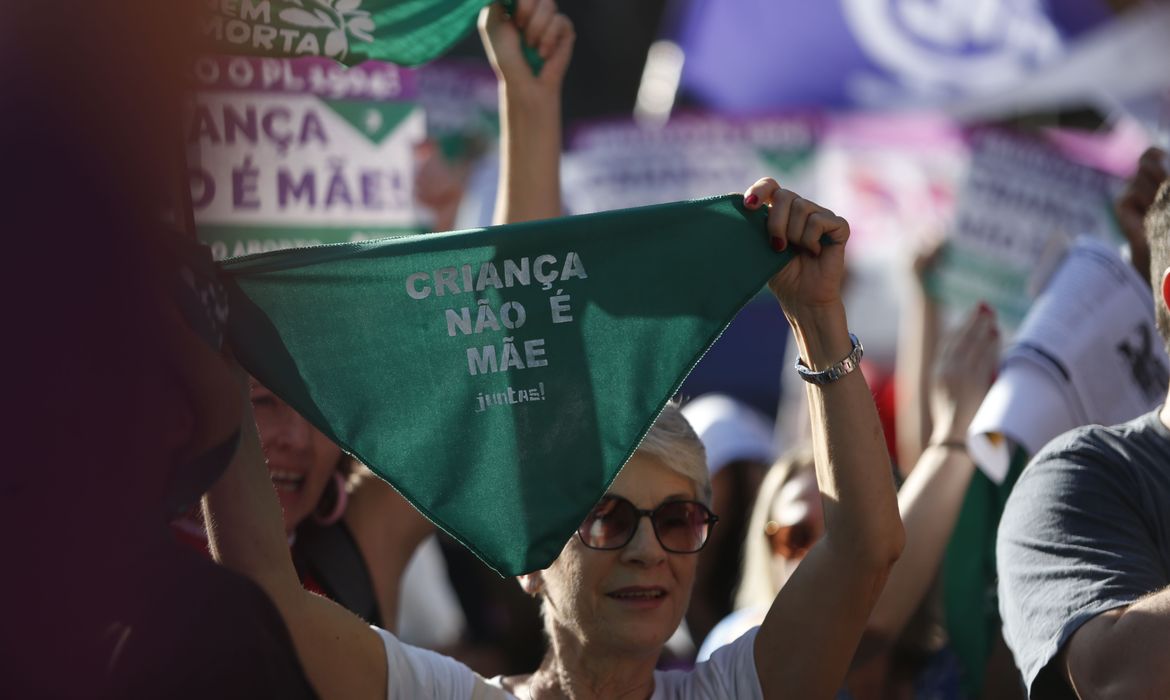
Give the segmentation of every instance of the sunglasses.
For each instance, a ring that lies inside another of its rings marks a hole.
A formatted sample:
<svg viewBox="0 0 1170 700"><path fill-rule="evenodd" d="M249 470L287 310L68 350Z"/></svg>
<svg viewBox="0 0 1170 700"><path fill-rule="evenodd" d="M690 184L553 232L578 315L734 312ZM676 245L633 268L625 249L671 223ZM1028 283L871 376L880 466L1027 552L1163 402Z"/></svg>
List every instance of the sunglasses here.
<svg viewBox="0 0 1170 700"><path fill-rule="evenodd" d="M765 534L768 538L773 553L789 559L804 555L820 537L820 528L812 522L804 521L788 526L782 526L775 521L769 520L765 527Z"/></svg>
<svg viewBox="0 0 1170 700"><path fill-rule="evenodd" d="M599 550L614 550L622 548L630 542L634 535L641 517L649 517L656 538L665 551L673 553L695 553L702 549L706 543L710 530L719 519L704 504L694 501L667 501L651 510L638 509L630 501L618 496L607 496L591 512L577 530L577 534L586 547Z"/></svg>

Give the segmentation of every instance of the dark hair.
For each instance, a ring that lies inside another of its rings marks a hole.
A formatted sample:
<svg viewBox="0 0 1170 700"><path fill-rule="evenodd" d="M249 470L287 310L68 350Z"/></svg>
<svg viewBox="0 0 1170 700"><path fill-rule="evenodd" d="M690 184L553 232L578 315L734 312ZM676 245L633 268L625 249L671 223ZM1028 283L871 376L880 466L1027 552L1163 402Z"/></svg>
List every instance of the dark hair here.
<svg viewBox="0 0 1170 700"><path fill-rule="evenodd" d="M1150 273L1153 290L1157 325L1169 353L1170 351L1170 310L1162 296L1162 276L1170 266L1170 179L1161 185L1152 205L1147 213L1144 224L1150 247Z"/></svg>

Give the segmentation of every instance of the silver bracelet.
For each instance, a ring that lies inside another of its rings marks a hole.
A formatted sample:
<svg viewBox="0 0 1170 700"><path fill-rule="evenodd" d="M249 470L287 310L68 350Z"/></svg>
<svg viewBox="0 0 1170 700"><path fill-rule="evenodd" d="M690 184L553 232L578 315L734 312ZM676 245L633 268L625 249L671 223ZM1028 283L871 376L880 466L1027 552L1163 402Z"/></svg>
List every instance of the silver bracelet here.
<svg viewBox="0 0 1170 700"><path fill-rule="evenodd" d="M858 368L860 360L864 354L864 349L856 335L850 333L849 337L852 344L852 350L844 359L821 371L815 371L811 369L798 357L795 364L795 368L801 378L808 382L819 386L823 386L833 383Z"/></svg>

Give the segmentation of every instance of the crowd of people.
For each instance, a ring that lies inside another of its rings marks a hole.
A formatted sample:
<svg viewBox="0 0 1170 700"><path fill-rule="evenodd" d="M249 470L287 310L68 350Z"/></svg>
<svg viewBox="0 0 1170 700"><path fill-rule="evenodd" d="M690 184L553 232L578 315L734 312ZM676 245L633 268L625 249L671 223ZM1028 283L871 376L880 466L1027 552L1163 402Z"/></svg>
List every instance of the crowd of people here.
<svg viewBox="0 0 1170 700"><path fill-rule="evenodd" d="M998 598L1005 663L969 668L957 654L940 603L943 561L977 465L967 447L967 431L995 379L1002 344L996 312L977 301L951 329L923 287L938 250L917 251L899 340L897 438L884 429L843 304L849 222L768 177L744 185L743 208L766 211L770 247L796 253L767 285L791 331L799 362L786 379L805 386L804 439L778 449L775 421L729 396L684 397L666 406L623 469L550 566L503 582L462 552L399 495L233 362L222 332L221 289L208 254L159 221L159 202L174 201L169 124L180 100L181 40L153 28L175 22L166 10L145 5L127 21L151 39L116 50L77 27L62 29L81 57L23 81L6 72L0 89L35 108L5 117L0 150L31 164L4 192L13 230L59 230L60 248L13 236L22 269L13 272L13 405L21 430L1 491L11 569L4 591L15 623L5 626L1 686L10 697L644 698L963 698L975 686L988 698L1170 698L1170 463L1170 403L1120 426L1085 426L1058 438L1031 460L1007 502L997 536ZM500 85L500 166L495 223L515 223L561 216L561 84L574 50L574 26L551 0L517 0L510 13L494 2L480 14L479 33ZM1151 287L1163 341L1170 350L1170 198L1166 153L1150 148L1116 206L1134 266ZM51 57L35 39L50 29L32 12L5 45L24 61ZM107 104L83 129L71 123L76 98ZM452 631L428 635L425 613L436 602ZM105 57L85 64L106 79L101 97L80 69L89 51ZM54 135L59 145L31 148L28 134ZM525 43L544 59L537 72L524 57Z"/></svg>

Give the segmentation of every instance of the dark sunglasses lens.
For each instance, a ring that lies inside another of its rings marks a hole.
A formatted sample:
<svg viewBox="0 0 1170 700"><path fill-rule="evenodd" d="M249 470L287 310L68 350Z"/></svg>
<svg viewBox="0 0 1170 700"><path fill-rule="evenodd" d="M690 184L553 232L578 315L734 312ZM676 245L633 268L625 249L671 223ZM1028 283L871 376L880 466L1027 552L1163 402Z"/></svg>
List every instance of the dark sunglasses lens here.
<svg viewBox="0 0 1170 700"><path fill-rule="evenodd" d="M806 522L801 522L790 526L777 526L773 528L774 523L769 523L769 527L766 531L772 546L773 553L786 558L801 556L814 544L817 536L811 524Z"/></svg>
<svg viewBox="0 0 1170 700"><path fill-rule="evenodd" d="M661 505L654 513L653 524L661 545L669 551L681 553L694 552L702 548L706 540L709 528L709 519L708 512L701 504L694 502L672 502Z"/></svg>
<svg viewBox="0 0 1170 700"><path fill-rule="evenodd" d="M810 547L812 543L812 536L811 527L804 523L800 523L791 527L788 532L788 540L787 545L789 549L795 552L802 552Z"/></svg>
<svg viewBox="0 0 1170 700"><path fill-rule="evenodd" d="M580 527L578 533L585 545L597 549L614 549L623 546L629 539L636 524L637 516L632 505L623 499L607 498L597 505Z"/></svg>

